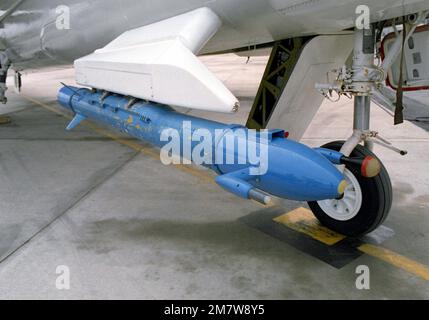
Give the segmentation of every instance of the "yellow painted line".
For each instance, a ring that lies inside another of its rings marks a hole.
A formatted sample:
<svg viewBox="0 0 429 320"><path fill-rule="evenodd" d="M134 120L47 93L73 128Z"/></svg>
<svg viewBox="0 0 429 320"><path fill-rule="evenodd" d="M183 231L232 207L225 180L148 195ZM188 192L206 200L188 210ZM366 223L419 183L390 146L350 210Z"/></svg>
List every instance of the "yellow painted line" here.
<svg viewBox="0 0 429 320"><path fill-rule="evenodd" d="M9 117L5 116L0 116L0 125L7 124L9 124L11 121Z"/></svg>
<svg viewBox="0 0 429 320"><path fill-rule="evenodd" d="M364 244L357 248L363 252L374 257L384 261L398 268L408 272L417 276L429 282L429 267L422 264L406 257L384 248L369 244Z"/></svg>
<svg viewBox="0 0 429 320"><path fill-rule="evenodd" d="M310 210L302 207L273 219L276 222L284 225L294 230L307 235L327 245L331 246L346 238L344 236L332 231L325 227L321 226L317 219ZM360 251L371 256L388 263L393 266L415 275L429 282L429 267L392 251L372 244L364 244L356 248Z"/></svg>
<svg viewBox="0 0 429 320"><path fill-rule="evenodd" d="M275 222L282 224L294 230L307 235L314 239L319 241L329 246L331 246L341 241L346 238L346 237L331 230L321 225L310 210L301 207L290 212L280 216L274 219Z"/></svg>

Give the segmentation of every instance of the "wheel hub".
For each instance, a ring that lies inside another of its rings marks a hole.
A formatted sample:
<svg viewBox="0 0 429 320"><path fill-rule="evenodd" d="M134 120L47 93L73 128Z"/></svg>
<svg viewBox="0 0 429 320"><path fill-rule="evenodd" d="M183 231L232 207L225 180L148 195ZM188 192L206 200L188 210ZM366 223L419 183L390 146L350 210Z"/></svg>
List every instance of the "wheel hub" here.
<svg viewBox="0 0 429 320"><path fill-rule="evenodd" d="M362 204L362 190L358 181L351 171L346 168L344 171L344 177L348 184L345 189L343 197L339 199L332 199L320 201L318 203L321 209L330 217L336 220L343 221L347 221L353 219L359 212L361 208Z"/></svg>

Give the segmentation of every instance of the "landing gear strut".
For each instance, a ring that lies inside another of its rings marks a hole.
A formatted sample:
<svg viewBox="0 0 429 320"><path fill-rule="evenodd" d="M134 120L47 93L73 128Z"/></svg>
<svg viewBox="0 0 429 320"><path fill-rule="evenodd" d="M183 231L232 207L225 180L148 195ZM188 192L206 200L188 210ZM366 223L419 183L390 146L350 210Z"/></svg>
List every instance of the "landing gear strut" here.
<svg viewBox="0 0 429 320"><path fill-rule="evenodd" d="M339 199L335 199L308 203L311 209L320 222L331 229L347 236L359 236L369 233L378 227L387 217L392 205L392 185L387 171L380 161L381 167L380 173L374 177L367 178L354 166L348 164L338 168L343 172L348 185L343 196ZM324 148L339 151L349 157L364 158L368 156L378 159L372 152L374 143L380 143L378 133L370 130L370 120L371 94L384 79L384 75L379 68L374 65L375 41L375 35L374 28L355 31L355 44L352 68L343 68L338 78L340 83L335 84L328 90L334 90L341 94L348 94L354 96L354 108L353 135L346 141L339 141L326 144ZM325 85L319 85L319 89L328 87Z"/></svg>
<svg viewBox="0 0 429 320"><path fill-rule="evenodd" d="M7 56L4 52L0 52L0 103L6 104L7 103L7 99L5 95L6 89L7 91L6 83L7 73L10 66L10 62Z"/></svg>

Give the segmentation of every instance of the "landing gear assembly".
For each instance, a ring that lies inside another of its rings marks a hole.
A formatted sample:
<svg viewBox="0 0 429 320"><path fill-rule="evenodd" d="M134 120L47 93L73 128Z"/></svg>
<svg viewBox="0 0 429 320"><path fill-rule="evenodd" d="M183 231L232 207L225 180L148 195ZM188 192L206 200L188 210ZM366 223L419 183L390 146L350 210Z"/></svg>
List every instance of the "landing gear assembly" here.
<svg viewBox="0 0 429 320"><path fill-rule="evenodd" d="M343 171L345 179L348 183L343 196L337 199L314 202L309 202L309 206L321 223L333 230L348 236L360 236L375 230L387 217L392 205L392 187L388 172L374 154L372 150L375 143L388 148L402 155L407 155L406 151L396 148L387 141L381 138L378 133L370 130L370 119L371 97L374 93L378 93L381 85L386 79L386 68L375 66L376 27L372 25L370 29L355 30L355 38L353 63L350 68L344 67L338 73L334 84L317 84L316 86L322 94L329 97L333 91L340 95L354 96L354 112L353 135L346 141L339 141L326 144L324 148L338 151L348 157L352 158L361 158L370 157L377 160L380 164L379 173L375 176L369 177L352 163L339 166L339 170ZM395 57L388 57L388 61L395 60L400 52L394 52ZM398 35L398 41L404 37Z"/></svg>
<svg viewBox="0 0 429 320"><path fill-rule="evenodd" d="M390 178L386 169L379 161L381 167L377 176L373 177L365 177L363 172L351 164L340 167L348 184L344 194L341 198L316 202L309 202L309 206L321 223L333 230L348 236L360 236L375 230L387 217L392 205L392 188ZM352 69L344 69L338 78L343 80L336 86L338 94L349 94L354 96L354 110L353 135L346 141L338 141L327 144L323 147L337 151L352 158L364 158L369 156L375 159L378 159L372 152L374 139L378 135L370 130L370 123L371 93L378 83L383 80L383 75L374 64L375 42L375 33L373 29L365 30L355 30L355 44ZM359 145L364 142L364 146Z"/></svg>
<svg viewBox="0 0 429 320"><path fill-rule="evenodd" d="M0 52L0 103L5 104L7 103L7 99L5 95L7 88L6 83L7 73L10 66L10 62L7 56L4 52Z"/></svg>
<svg viewBox="0 0 429 320"><path fill-rule="evenodd" d="M1 52L0 53L0 103L5 104L7 103L7 99L5 95L7 89L6 82L7 74L10 64L10 62L5 53ZM4 116L0 116L0 125L2 125L9 124L11 121L9 117Z"/></svg>

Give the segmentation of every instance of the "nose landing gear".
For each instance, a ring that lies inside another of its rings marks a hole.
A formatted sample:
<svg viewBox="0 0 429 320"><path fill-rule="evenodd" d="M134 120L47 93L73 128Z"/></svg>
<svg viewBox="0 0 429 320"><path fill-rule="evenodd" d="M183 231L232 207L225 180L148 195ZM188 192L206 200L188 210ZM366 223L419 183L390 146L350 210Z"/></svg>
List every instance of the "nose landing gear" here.
<svg viewBox="0 0 429 320"><path fill-rule="evenodd" d="M369 29L361 30L355 29L355 44L352 68L343 67L337 78L338 83L325 85L321 84L315 85L327 97L326 87L330 91L336 91L340 95L354 96L354 108L353 135L346 141L338 141L327 144L324 148L339 151L347 157L364 159L369 156L379 161L381 168L378 175L368 177L350 162L338 168L343 172L348 185L342 198L309 203L310 208L322 224L335 231L347 236L357 237L368 233L376 229L387 217L392 205L392 187L388 172L372 151L374 143L379 144L405 155L406 151L400 150L392 146L375 132L370 130L370 117L371 95L384 80L384 72L378 67L374 65L375 51L375 30L373 26Z"/></svg>
<svg viewBox="0 0 429 320"><path fill-rule="evenodd" d="M7 103L7 99L5 95L7 88L6 83L7 73L10 66L10 62L7 56L4 52L0 52L0 103L6 104Z"/></svg>

